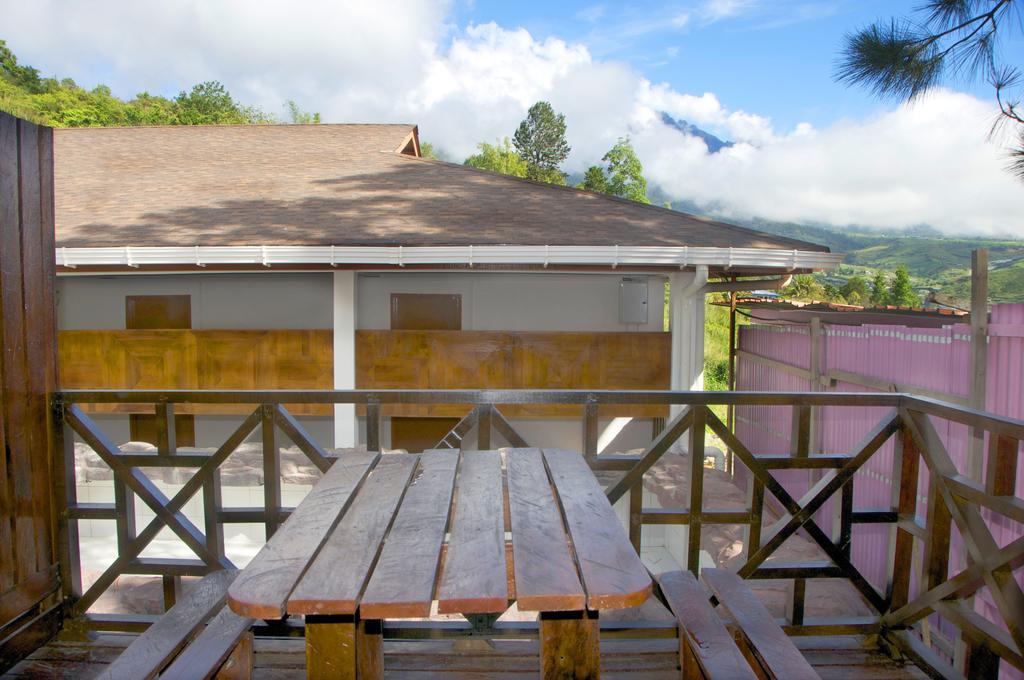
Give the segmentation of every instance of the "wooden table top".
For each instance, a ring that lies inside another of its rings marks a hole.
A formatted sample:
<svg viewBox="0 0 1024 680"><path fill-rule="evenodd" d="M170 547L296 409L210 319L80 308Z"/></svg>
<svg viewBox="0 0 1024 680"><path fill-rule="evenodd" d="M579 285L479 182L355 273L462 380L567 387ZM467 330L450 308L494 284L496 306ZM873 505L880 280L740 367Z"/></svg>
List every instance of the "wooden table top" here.
<svg viewBox="0 0 1024 680"><path fill-rule="evenodd" d="M570 611L622 608L643 604L651 592L651 580L594 475L579 453L564 450L510 449L505 452L436 450L418 454L349 453L339 458L229 588L228 604L236 613L253 618L276 619L286 615L359 615L365 619L430 616L432 602L437 599L439 613L501 614L513 600L522 611Z"/></svg>

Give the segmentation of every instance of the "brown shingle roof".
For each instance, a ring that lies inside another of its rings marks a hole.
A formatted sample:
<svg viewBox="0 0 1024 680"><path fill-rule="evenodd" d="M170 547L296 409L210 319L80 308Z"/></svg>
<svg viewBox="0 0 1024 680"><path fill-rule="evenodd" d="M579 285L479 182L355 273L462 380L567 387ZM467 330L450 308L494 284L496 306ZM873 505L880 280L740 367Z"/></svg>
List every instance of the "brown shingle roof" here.
<svg viewBox="0 0 1024 680"><path fill-rule="evenodd" d="M56 131L55 160L57 245L70 247L232 245L547 245L714 246L828 251L824 247L667 210L573 189L540 184L446 163L398 154L416 128L411 125L321 125L317 126L234 126L64 129Z"/></svg>

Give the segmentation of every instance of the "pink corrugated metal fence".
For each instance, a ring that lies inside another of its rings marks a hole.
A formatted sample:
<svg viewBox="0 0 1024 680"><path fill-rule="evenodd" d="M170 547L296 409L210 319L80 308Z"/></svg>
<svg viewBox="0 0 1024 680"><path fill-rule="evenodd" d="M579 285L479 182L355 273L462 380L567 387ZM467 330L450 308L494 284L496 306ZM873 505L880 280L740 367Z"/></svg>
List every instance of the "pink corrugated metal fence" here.
<svg viewBox="0 0 1024 680"><path fill-rule="evenodd" d="M845 326L822 324L821 372L836 371L859 374L897 385L911 386L963 398L969 396L971 368L970 327L960 324L933 330L881 325ZM1024 304L995 305L990 316L986 411L1024 420ZM807 325L753 325L740 328L739 349L804 369L810 369L810 333ZM790 450L790 409L786 407L748 407L737 409L736 430L741 440L757 453L784 453ZM847 453L884 414L881 409L832 407L822 409L818 419L822 452ZM856 525L852 548L853 563L884 593L890 547L890 529L883 525ZM892 444L875 455L855 477L855 509L878 509L892 506ZM813 390L809 380L740 356L737 371L737 389L766 391ZM954 463L963 474L967 472L968 429L963 425L933 419ZM995 539L1001 547L1024 534L1024 527L1003 517L986 514ZM1001 620L985 592L977 600L976 609L990 620ZM954 530L951 574L963 569L959 537ZM833 391L874 391L861 386L840 381L822 389ZM918 515L924 517L927 472L922 465ZM791 492L803 492L809 480L793 476L784 481ZM1024 464L1018 467L1016 494L1024 497Z"/></svg>

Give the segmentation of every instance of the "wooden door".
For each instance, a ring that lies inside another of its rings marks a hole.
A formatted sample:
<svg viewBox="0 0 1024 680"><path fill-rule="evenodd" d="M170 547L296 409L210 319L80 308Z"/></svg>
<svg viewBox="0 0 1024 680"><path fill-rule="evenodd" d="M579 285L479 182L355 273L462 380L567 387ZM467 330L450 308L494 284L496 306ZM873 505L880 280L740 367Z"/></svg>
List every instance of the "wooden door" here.
<svg viewBox="0 0 1024 680"><path fill-rule="evenodd" d="M191 297L187 295L139 295L137 296L126 296L125 305L126 330L177 329L191 329ZM148 414L131 414L129 418L130 436L131 441L146 442L156 445L156 416ZM176 442L177 446L195 446L195 424L193 415L175 415Z"/></svg>

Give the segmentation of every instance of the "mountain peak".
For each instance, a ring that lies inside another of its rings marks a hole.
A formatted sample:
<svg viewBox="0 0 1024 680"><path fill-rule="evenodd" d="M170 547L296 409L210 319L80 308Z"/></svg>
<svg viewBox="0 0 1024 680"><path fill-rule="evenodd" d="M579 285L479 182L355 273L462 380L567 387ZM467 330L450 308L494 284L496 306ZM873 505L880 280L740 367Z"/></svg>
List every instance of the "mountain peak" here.
<svg viewBox="0 0 1024 680"><path fill-rule="evenodd" d="M715 153L719 151L723 148L731 147L734 143L731 141L725 141L717 137L682 119L676 119L666 112L661 112L661 119L664 124L686 135L696 137L702 140L707 147L709 153Z"/></svg>

